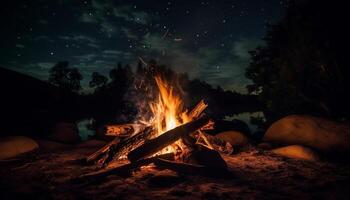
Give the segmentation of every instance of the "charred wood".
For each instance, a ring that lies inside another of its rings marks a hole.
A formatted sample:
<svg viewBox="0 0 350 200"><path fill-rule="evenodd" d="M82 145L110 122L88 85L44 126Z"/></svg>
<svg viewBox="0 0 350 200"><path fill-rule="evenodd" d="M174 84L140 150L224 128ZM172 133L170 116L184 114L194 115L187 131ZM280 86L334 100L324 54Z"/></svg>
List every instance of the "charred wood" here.
<svg viewBox="0 0 350 200"><path fill-rule="evenodd" d="M138 160L141 159L151 156L164 148L169 145L180 139L182 137L201 128L203 126L209 122L209 118L206 116L204 116L197 119L187 123L179 126L166 132L159 136L146 142L139 147L131 151L128 155L128 159L133 162Z"/></svg>

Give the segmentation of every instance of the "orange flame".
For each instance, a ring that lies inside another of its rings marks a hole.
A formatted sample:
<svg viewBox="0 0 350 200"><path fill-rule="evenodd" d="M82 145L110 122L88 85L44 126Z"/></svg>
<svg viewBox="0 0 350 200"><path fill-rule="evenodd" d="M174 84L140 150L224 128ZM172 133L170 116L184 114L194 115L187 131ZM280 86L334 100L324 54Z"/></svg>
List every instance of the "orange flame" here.
<svg viewBox="0 0 350 200"><path fill-rule="evenodd" d="M165 132L174 128L186 122L190 121L186 111L183 110L183 102L180 97L174 93L174 89L159 76L156 76L155 79L159 90L159 94L157 102L150 103L151 110L154 115L153 126L157 133L156 135L158 136ZM175 151L174 147L170 146L163 152L160 153L167 153ZM180 140L175 143L181 148Z"/></svg>

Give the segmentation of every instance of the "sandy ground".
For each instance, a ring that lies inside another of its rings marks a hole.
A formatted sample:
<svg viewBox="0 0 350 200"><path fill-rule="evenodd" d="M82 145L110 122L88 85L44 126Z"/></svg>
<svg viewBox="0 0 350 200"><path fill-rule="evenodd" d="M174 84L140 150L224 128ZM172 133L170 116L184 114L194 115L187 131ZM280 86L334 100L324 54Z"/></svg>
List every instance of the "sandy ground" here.
<svg viewBox="0 0 350 200"><path fill-rule="evenodd" d="M95 151L103 144L92 141L82 145L65 147L58 150L47 152L40 151L28 156L24 160L2 163L0 167L0 191L1 199L129 199L150 199L154 200L167 199L298 199L350 199L350 165L321 162L311 162L294 160L280 157L265 151L253 148L237 154L224 157L233 176L220 178L213 178L196 175L184 175L168 170L161 170L151 165L134 172L131 176L121 176L111 175L99 181L72 182L71 180L78 176L95 170L93 166L85 166L77 163L76 160Z"/></svg>

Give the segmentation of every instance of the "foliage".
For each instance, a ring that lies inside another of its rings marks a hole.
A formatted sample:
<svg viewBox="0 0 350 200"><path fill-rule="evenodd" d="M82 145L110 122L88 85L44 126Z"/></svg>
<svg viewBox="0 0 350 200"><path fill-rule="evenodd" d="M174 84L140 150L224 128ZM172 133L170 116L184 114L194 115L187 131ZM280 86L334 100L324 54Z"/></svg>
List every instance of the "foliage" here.
<svg viewBox="0 0 350 200"><path fill-rule="evenodd" d="M107 82L108 82L108 78L104 76L97 72L93 72L91 76L91 82L90 80L89 85L92 88L94 88L98 89L106 86Z"/></svg>
<svg viewBox="0 0 350 200"><path fill-rule="evenodd" d="M59 62L49 70L49 77L48 81L53 84L61 88L66 89L72 91L79 91L81 88L80 82L83 78L77 68L68 67L69 63L65 61L63 62Z"/></svg>
<svg viewBox="0 0 350 200"><path fill-rule="evenodd" d="M268 121L271 122L285 115L298 113L319 115L323 116L339 118L350 118L349 91L350 79L346 78L350 76L350 69L348 66L348 62L345 42L349 37L344 28L346 16L348 12L343 9L347 7L343 3L331 4L324 2L311 0L309 1L292 1L288 7L284 18L276 25L270 26L265 39L266 45L258 48L251 52L252 60L246 72L246 77L254 82L246 88L250 93L259 94L259 98L264 104L264 113Z"/></svg>

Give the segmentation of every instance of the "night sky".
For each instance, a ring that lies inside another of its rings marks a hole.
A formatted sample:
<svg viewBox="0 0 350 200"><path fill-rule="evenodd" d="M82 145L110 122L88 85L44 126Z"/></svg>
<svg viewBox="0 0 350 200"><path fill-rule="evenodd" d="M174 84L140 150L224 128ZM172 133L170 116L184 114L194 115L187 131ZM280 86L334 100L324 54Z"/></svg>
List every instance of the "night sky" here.
<svg viewBox="0 0 350 200"><path fill-rule="evenodd" d="M225 89L233 89L240 92L245 92L245 85L250 82L244 76L245 68L249 62L249 55L247 51L263 43L262 39L266 31L266 23L277 23L283 14L287 1L273 0L229 0L215 1L176 0L170 1L142 0L117 1L87 0L63 0L57 1L29 0L27 1L8 1L12 3L2 3L2 19L0 65L47 81L49 69L58 61L69 61L70 65L78 68L84 77L82 84L87 87L92 72L96 71L108 76L109 70L119 62L135 66L140 56L146 61L152 58L163 64L167 65L176 71L189 73L191 78L198 78L215 86L219 85Z"/></svg>

